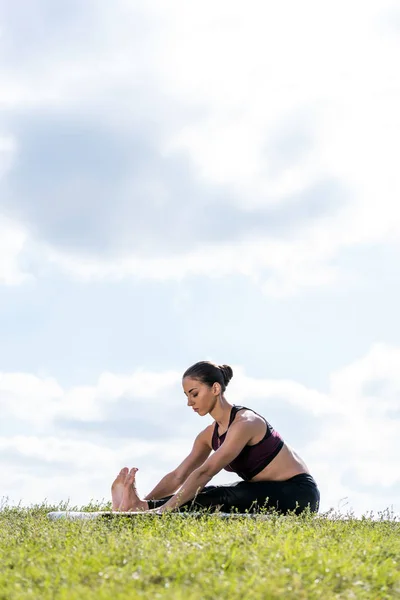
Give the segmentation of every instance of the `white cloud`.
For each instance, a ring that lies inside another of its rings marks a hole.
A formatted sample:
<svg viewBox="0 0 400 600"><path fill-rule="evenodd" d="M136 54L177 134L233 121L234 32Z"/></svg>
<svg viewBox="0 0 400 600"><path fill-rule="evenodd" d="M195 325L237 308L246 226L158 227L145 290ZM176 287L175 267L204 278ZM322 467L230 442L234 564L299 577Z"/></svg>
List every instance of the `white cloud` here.
<svg viewBox="0 0 400 600"><path fill-rule="evenodd" d="M6 136L2 135L4 136L0 136L0 179L4 176L11 167L13 161L16 153L16 142L14 138L10 136Z"/></svg>
<svg viewBox="0 0 400 600"><path fill-rule="evenodd" d="M87 504L92 498L96 501L110 500L111 483L123 466L138 466L139 470L137 479L138 489L143 496L150 491L166 472L181 461L191 448L192 440L178 439L172 446L161 443L147 443L142 440L134 440L120 444L117 449L90 442L62 437L15 436L8 438L0 438L0 451L9 460L0 463L0 476L3 482L8 482L2 488L1 505L2 497L13 503L21 502L25 504L48 502L56 504L70 500L74 504L80 505ZM17 455L18 461L14 462Z"/></svg>
<svg viewBox="0 0 400 600"><path fill-rule="evenodd" d="M9 285L18 285L26 281L32 277L28 270L21 267L21 258L27 242L28 238L27 232L23 228L23 227L0 214L0 284Z"/></svg>
<svg viewBox="0 0 400 600"><path fill-rule="evenodd" d="M51 379L43 379L31 374L23 373L0 373L0 406L2 414L6 417L15 417L18 419L25 420L33 424L45 427L51 422L57 409L57 403L63 395L63 391L57 382Z"/></svg>
<svg viewBox="0 0 400 600"><path fill-rule="evenodd" d="M11 285L16 285L21 283L29 277L22 269L20 263L20 259L28 238L27 232L23 226L17 223L6 216L0 213L0 284ZM12 166L17 150L16 140L11 135L0 135L0 191L2 181Z"/></svg>
<svg viewBox="0 0 400 600"><path fill-rule="evenodd" d="M399 154L398 73L396 61L398 42L395 35L382 30L381 19L390 3L339 2L329 8L315 1L286 3L256 2L244 13L241 2L207 2L197 6L176 0L166 8L162 2L138 3L97 3L93 15L99 36L90 40L90 54L81 39L68 59L59 47L29 62L29 72L3 73L3 104L12 107L66 107L75 110L85 106L118 129L126 122L154 118L161 133L159 152L168 157L182 153L195 168L197 177L211 186L227 188L231 203L247 208L283 203L327 178L339 182L343 192L343 205L332 215L307 224L289 237L267 235L239 243L215 244L177 256L149 259L126 255L115 258L85 258L78 252L62 252L37 239L34 251L41 261L33 267L39 275L51 265L83 280L135 277L165 280L190 275L213 276L242 273L257 281L268 295L287 296L302 288L331 285L345 278L334 263L343 251L368 244L397 244L400 238L399 181L396 158ZM283 164L274 165L277 140L301 129L309 141L293 156L283 150ZM13 264L0 268L0 281L19 281ZM97 98L108 97L110 110L104 115ZM136 37L130 34L132 24L145 23ZM123 88L123 95L111 91Z"/></svg>
<svg viewBox="0 0 400 600"><path fill-rule="evenodd" d="M235 3L229 19L224 19L226 5L219 4L205 24L195 25L198 15L194 13L187 26L192 35L186 35L183 26L171 52L182 67L177 69L175 60L165 62L174 66L174 83L183 94L185 75L193 64L199 65L194 93L185 99L207 106L206 117L178 132L171 147L185 149L204 178L216 184L230 184L233 198L246 206L284 201L293 193L303 191L320 177L327 176L337 179L343 185L345 205L334 215L313 224L290 239L260 243L260 255L250 250L255 271L271 270L262 277L266 294L289 295L298 288L331 284L339 275L331 263L343 250L360 245L374 243L397 243L400 238L400 182L396 160L400 152L397 131L399 127L398 94L399 73L395 66L398 43L395 37L383 36L378 25L379 4L370 2L364 11L358 3L337 3L330 9L315 2L274 5L259 3L244 16ZM273 174L265 148L266 138L295 113L309 127L312 144L295 162ZM206 49L201 41L207 30ZM261 254L261 270L256 266ZM225 69L225 60L233 69Z"/></svg>
<svg viewBox="0 0 400 600"><path fill-rule="evenodd" d="M120 398L141 399L149 411L149 417L154 409L154 405L162 395L167 393L171 396L171 388L180 381L180 374L172 372L158 373L147 373L140 370L130 376L120 376L113 374L105 373L100 376L97 385L89 386L79 386L64 390L54 379L40 377L32 374L20 373L0 373L0 407L3 414L17 418L22 421L26 421L36 426L37 430L42 431L57 418L72 419L79 421L103 421L106 417L106 409Z"/></svg>
<svg viewBox="0 0 400 600"><path fill-rule="evenodd" d="M119 280L131 276L143 279L167 280L171 279L180 280L190 275L214 277L242 274L263 285L266 293L276 296L290 295L302 287L324 285L337 279L336 267L321 264L321 258L328 259L333 258L332 248L323 248L328 245L321 239L318 253L312 244L300 240L288 242L284 241L247 241L242 243L222 244L214 246L209 244L200 249L176 256L161 258L143 258L132 256L99 260L95 258L85 257L48 248L46 253L50 262L70 275L84 281L99 280Z"/></svg>
<svg viewBox="0 0 400 600"><path fill-rule="evenodd" d="M0 378L0 397L1 411L5 418L18 418L22 428L23 419L29 420L29 433L0 438L0 446L5 457L8 451L19 458L15 468L2 463L3 481L9 481L3 493L15 499L24 494L24 502L38 501L41 489L53 501L66 500L60 493L67 490L74 504L88 501L78 483L85 472L88 478L84 490L91 489L91 497L107 497L110 481L122 466L138 466L140 470L140 489L144 494L169 470L175 467L189 451L194 437L204 423L194 415L185 412L185 399L180 388L180 374L176 372L151 372L139 371L128 377L108 373L101 376L96 385L64 390L54 381L24 374L3 374ZM341 499L348 498L347 502L359 514L368 510L382 510L392 505L400 511L395 489L400 483L399 457L400 403L400 349L378 343L364 357L332 374L329 393L322 393L292 381L249 378L240 366L234 367L235 375L227 396L233 403L249 405L266 416L278 407L284 410L280 421L272 425L289 433L287 441L291 446L290 433L298 440L296 449L308 464L321 489L323 510L339 506ZM101 435L102 427L106 427L111 413L114 419L115 433L111 439ZM84 424L98 421L99 435L93 439ZM83 424L78 428L65 428L60 418L74 419ZM132 424L132 432L119 435L118 426L128 419ZM24 485L25 474L35 478L35 494ZM124 397L133 409L128 415L118 402ZM231 481L233 476L223 473L214 480L224 482ZM162 423L166 428L154 438L151 431ZM308 422L314 425L303 432L298 429ZM140 436L133 429L140 422ZM54 476L61 485L48 482ZM13 473L11 480L7 477L11 469ZM305 420L297 420L302 413Z"/></svg>

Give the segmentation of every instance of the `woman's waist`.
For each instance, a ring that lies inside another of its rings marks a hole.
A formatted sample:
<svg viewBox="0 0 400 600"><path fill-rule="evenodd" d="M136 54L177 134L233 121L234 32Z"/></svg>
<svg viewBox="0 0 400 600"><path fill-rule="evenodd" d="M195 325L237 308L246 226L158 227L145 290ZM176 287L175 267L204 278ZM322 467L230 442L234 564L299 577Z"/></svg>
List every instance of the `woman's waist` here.
<svg viewBox="0 0 400 600"><path fill-rule="evenodd" d="M281 449L274 459L268 464L261 471L251 478L251 481L284 481L301 474L305 474L310 475L309 471L305 463L284 443Z"/></svg>
<svg viewBox="0 0 400 600"><path fill-rule="evenodd" d="M295 475L285 479L253 479L249 481L257 486L260 486L261 490L264 483L267 487L268 484L275 483L283 485L297 488L302 489L313 489L318 491L318 487L315 480L310 473L301 472Z"/></svg>
<svg viewBox="0 0 400 600"><path fill-rule="evenodd" d="M301 476L313 477L311 475L308 471L302 470L298 470L296 471L285 472L271 473L267 473L261 472L248 481L255 482L279 482L290 481Z"/></svg>

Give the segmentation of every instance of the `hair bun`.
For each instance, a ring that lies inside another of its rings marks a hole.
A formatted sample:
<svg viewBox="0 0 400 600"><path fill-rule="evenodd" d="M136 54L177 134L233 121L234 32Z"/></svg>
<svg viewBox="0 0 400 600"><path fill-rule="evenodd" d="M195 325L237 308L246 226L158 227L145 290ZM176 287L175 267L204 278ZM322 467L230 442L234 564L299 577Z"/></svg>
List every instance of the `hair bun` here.
<svg viewBox="0 0 400 600"><path fill-rule="evenodd" d="M220 365L219 368L222 372L224 380L225 386L227 386L233 376L233 372L232 368L228 365Z"/></svg>

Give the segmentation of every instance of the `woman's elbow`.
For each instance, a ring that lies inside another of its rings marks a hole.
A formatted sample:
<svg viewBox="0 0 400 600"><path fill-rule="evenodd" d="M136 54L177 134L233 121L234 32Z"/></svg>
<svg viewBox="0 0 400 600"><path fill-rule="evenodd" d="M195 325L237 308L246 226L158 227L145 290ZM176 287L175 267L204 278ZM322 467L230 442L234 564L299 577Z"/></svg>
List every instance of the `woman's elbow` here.
<svg viewBox="0 0 400 600"><path fill-rule="evenodd" d="M196 475L201 478L206 480L206 483L212 479L219 471L220 469L216 470L214 466L210 465L202 464L196 471Z"/></svg>

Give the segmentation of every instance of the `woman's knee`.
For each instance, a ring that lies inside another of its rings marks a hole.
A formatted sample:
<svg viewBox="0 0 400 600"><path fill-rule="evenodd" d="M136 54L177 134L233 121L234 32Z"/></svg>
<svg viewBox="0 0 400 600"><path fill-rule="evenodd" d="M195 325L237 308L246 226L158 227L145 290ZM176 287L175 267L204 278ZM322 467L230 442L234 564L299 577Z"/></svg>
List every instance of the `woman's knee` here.
<svg viewBox="0 0 400 600"><path fill-rule="evenodd" d="M240 490L239 491L235 485L221 485L219 486L209 486L205 488L190 502L186 506L205 508L212 508L224 511L229 511L233 508L242 509L242 500Z"/></svg>

